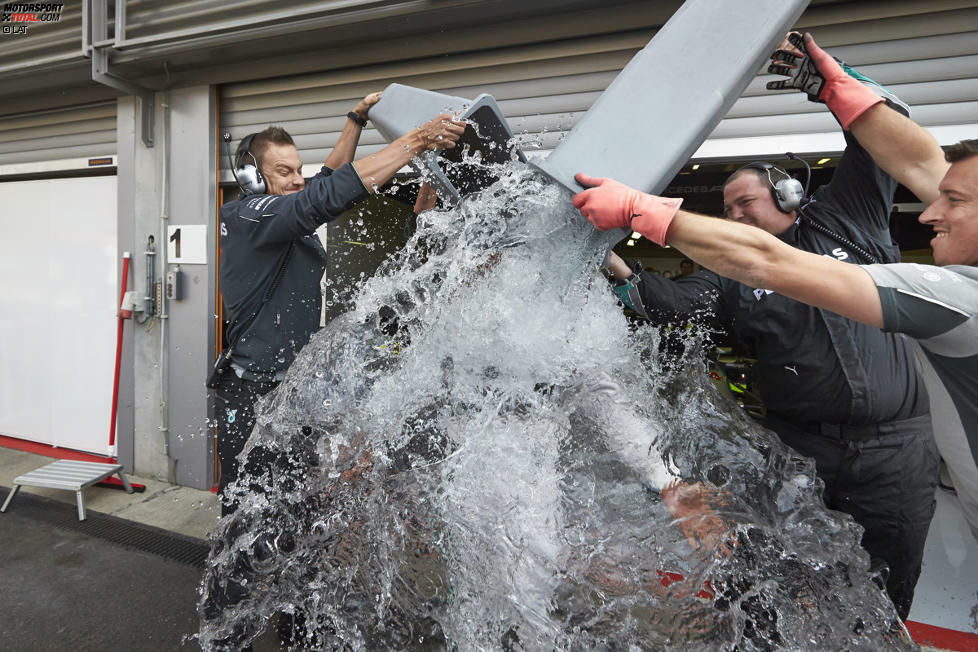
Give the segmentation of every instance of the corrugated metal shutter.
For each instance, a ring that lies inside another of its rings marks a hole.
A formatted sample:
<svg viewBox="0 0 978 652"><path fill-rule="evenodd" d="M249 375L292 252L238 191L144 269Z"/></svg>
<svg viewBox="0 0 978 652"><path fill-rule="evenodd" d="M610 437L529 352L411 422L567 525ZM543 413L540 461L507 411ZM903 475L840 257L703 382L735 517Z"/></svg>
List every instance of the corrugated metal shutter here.
<svg viewBox="0 0 978 652"><path fill-rule="evenodd" d="M262 27L268 30L281 25L289 31L294 24L303 20L324 19L331 18L356 22L358 15L375 11L395 11L416 12L424 8L409 0L293 0L286 4L272 0L168 0L165 4L155 0L127 0L124 37L127 45L159 39L171 40L178 35L189 33L210 34L230 32L247 27Z"/></svg>
<svg viewBox="0 0 978 652"><path fill-rule="evenodd" d="M307 171L318 168L337 139L348 112L360 97L393 81L469 98L485 91L495 96L528 153L550 151L634 54L653 36L654 29L633 30L624 25L615 34L509 47L448 56L399 61L354 69L228 85L221 92L221 126L236 140L269 124L280 124L294 136ZM820 44L897 93L914 107L914 117L937 134L942 144L975 136L978 94L978 2L936 1L925 5L911 2L824 4L809 9L798 26L813 33ZM760 73L698 153L697 158L749 157L787 151L806 152L838 151L843 145L836 122L823 106L810 103L799 93L771 93L763 85L774 78ZM357 156L377 151L385 144L375 130L366 129ZM708 53L690 53L709 65Z"/></svg>
<svg viewBox="0 0 978 652"><path fill-rule="evenodd" d="M82 13L80 3L74 2L65 2L61 14L60 21L52 22L29 23L27 35L5 35L0 40L0 73L25 67L35 67L47 65L55 65L80 59L82 54L81 30L82 26ZM4 23L4 27L10 28L14 23Z"/></svg>
<svg viewBox="0 0 978 652"><path fill-rule="evenodd" d="M0 173L11 166L19 164L112 156L116 154L116 100L96 104L15 116L7 116L0 120Z"/></svg>
<svg viewBox="0 0 978 652"><path fill-rule="evenodd" d="M298 21L314 19L355 22L364 12L390 13L399 11L423 11L411 0L351 0L327 2L320 0L294 0L287 5L271 0L172 0L162 3L158 0L108 0L106 7L110 35L115 37L114 47L125 48L150 43L171 42L189 36L229 34L231 41L235 40L233 32L248 28L277 29L287 34ZM65 2L58 22L29 23L28 37L13 36L0 39L0 71L34 68L75 61L82 57L84 48L83 19L84 2ZM118 11L123 20L116 21Z"/></svg>

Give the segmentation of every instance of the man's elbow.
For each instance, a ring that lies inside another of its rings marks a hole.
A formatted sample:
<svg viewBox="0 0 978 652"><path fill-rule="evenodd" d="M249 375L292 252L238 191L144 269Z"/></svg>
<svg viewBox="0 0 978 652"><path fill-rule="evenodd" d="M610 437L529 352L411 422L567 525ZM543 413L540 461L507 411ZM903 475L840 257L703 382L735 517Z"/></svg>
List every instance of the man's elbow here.
<svg viewBox="0 0 978 652"><path fill-rule="evenodd" d="M776 247L772 247L765 239L740 250L726 262L725 267L733 272L729 276L754 288L771 289L776 284L779 277L779 269L782 264Z"/></svg>
<svg viewBox="0 0 978 652"><path fill-rule="evenodd" d="M743 282L753 288L766 289L772 289L777 281L777 271L774 265L769 261L758 258L752 258L744 268L744 275Z"/></svg>

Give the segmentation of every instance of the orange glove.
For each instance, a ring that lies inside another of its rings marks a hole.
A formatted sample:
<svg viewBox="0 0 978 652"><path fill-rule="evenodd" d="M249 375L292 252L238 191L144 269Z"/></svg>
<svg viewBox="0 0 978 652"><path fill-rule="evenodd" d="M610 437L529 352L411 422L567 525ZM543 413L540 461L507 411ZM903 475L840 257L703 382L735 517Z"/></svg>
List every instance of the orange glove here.
<svg viewBox="0 0 978 652"><path fill-rule="evenodd" d="M679 198L664 198L640 192L611 179L592 177L579 173L574 178L582 185L590 187L574 196L572 204L597 228L603 231L619 228L629 228L660 245L664 245L667 230L683 200Z"/></svg>
<svg viewBox="0 0 978 652"><path fill-rule="evenodd" d="M788 42L805 55L799 59L796 54L780 49L772 57L773 63L767 70L772 73L786 75L790 79L767 84L769 89L798 88L808 93L809 97L824 102L837 118L844 129L848 129L855 120L872 106L884 100L879 95L846 72L837 60L819 47L808 32L803 38L798 33L791 33L788 37ZM876 83L866 78L868 82Z"/></svg>

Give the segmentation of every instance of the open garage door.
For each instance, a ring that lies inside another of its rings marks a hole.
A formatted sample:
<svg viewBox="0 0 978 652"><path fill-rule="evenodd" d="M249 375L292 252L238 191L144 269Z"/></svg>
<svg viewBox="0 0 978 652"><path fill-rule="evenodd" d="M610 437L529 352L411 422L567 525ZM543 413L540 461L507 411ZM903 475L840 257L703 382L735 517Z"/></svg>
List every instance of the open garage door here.
<svg viewBox="0 0 978 652"><path fill-rule="evenodd" d="M0 385L0 434L56 446L103 454L107 452L113 372L117 302L117 266L116 176L105 176L0 182Z"/></svg>

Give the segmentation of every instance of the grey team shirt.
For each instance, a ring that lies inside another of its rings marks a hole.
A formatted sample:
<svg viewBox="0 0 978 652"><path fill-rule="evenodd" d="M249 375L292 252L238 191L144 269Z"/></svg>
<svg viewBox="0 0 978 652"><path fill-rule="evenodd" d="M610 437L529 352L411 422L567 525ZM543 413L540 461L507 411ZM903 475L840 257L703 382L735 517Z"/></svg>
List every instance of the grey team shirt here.
<svg viewBox="0 0 978 652"><path fill-rule="evenodd" d="M883 312L884 330L904 333L914 338L923 356L922 367L930 396L935 436L941 438L939 431L953 430L966 437L974 460L978 460L978 268L967 266L938 267L907 263L864 266L878 287ZM936 381L943 387L933 386Z"/></svg>

